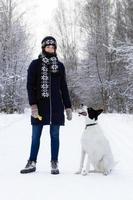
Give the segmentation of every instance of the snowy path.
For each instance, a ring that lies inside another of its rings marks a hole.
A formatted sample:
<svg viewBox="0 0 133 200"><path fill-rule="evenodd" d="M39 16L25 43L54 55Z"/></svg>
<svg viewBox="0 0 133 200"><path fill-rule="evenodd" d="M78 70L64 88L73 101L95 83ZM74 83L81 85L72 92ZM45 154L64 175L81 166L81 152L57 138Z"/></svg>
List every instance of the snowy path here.
<svg viewBox="0 0 133 200"><path fill-rule="evenodd" d="M108 176L104 176L101 174L91 174L85 177L83 176L74 174L78 167L80 156L80 139L82 131L84 127L84 118L74 114L73 120L70 122L66 121L66 126L61 128L60 141L61 139L60 150L60 154L59 158L60 162L60 168L61 174L57 176L52 176L50 173L50 150L49 127L45 127L42 134L40 150L38 155L37 172L32 174L22 175L19 173L20 169L24 167L27 161L30 149L31 129L28 112L22 115L16 115L18 114L10 115L0 114L0 199L3 200L54 200L74 200L72 199L80 200L84 199L95 200L133 200L133 190L132 192L133 184L133 115L104 114L99 117L99 122L104 130L106 135L110 142L115 159L118 163L112 174Z"/></svg>

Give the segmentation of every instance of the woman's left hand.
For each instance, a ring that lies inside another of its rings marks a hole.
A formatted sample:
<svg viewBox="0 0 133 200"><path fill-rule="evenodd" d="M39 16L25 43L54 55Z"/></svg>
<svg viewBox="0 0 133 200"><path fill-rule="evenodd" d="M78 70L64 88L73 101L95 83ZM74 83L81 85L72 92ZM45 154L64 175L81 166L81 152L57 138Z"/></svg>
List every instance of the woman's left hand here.
<svg viewBox="0 0 133 200"><path fill-rule="evenodd" d="M66 111L67 120L70 120L68 121L72 120L72 109L71 108L67 108Z"/></svg>

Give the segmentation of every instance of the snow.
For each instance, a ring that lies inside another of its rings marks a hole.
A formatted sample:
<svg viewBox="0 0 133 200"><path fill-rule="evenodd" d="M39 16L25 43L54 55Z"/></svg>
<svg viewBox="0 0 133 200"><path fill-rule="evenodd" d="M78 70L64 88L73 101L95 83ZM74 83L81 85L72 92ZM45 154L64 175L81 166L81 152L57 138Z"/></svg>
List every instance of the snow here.
<svg viewBox="0 0 133 200"><path fill-rule="evenodd" d="M96 200L100 199L105 200L133 200L133 190L132 192L133 184L133 115L123 114L101 114L99 118L99 123L103 129L106 136L109 140L115 159L118 163L112 173L108 176L104 176L101 174L94 174L92 173L87 176L78 175L74 174L78 168L80 157L80 140L82 132L84 128L84 117L79 116L74 112L72 121L66 121L66 127L61 127L60 134L60 144L59 165L61 174L55 176L50 174L50 149L49 126L45 126L42 133L40 150L38 157L37 170L35 173L27 174L20 174L19 172L25 165L29 156L31 137L30 112L28 110L23 114L11 114L13 115L0 114L0 200L7 200L51 200L55 199L62 200L72 200L74 199L79 200L83 199Z"/></svg>

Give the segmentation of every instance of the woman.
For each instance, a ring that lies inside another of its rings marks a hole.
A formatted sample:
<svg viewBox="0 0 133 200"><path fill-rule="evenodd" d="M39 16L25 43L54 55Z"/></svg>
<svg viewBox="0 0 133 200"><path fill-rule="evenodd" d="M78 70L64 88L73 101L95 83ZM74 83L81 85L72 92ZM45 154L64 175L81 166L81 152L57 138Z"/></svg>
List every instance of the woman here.
<svg viewBox="0 0 133 200"><path fill-rule="evenodd" d="M57 44L56 40L52 36L48 36L43 39L41 44L42 50L41 54L39 55L38 59L32 61L28 69L27 83L27 87L29 103L31 107L31 114L32 134L32 138L30 156L27 164L24 169L19 172L22 173L28 173L36 171L36 167L37 157L39 149L40 143L40 138L42 131L44 125L50 125L51 150L51 174L59 174L58 164L59 142L59 130L61 125L64 125L64 108L65 108L68 121L72 119L72 114L71 103L67 86L65 74L65 69L63 63L60 62L56 54Z"/></svg>

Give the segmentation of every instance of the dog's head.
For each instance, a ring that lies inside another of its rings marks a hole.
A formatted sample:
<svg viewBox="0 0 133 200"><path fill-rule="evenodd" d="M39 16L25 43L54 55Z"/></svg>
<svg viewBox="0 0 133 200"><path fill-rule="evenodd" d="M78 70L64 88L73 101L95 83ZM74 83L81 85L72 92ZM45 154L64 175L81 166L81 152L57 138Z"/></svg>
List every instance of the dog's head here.
<svg viewBox="0 0 133 200"><path fill-rule="evenodd" d="M103 112L103 109L100 109L96 110L90 107L84 107L84 109L83 109L78 112L79 114L80 115L87 116L85 117L91 120L96 121L97 120L99 115Z"/></svg>
<svg viewBox="0 0 133 200"><path fill-rule="evenodd" d="M96 121L97 120L99 115L103 112L103 109L94 110L94 109L90 107L91 108L87 108L88 117L91 119Z"/></svg>

